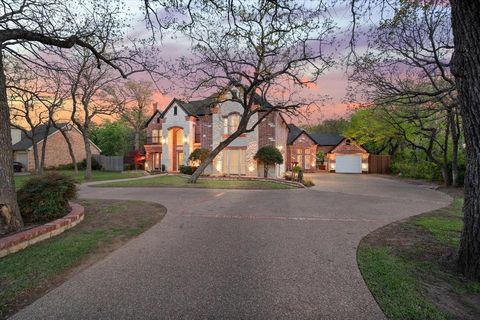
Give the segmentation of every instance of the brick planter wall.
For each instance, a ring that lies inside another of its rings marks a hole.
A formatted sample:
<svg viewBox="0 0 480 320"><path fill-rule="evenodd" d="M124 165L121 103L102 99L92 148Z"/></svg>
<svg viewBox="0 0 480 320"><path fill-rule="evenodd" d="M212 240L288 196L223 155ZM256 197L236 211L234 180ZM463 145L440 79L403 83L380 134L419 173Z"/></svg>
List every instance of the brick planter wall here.
<svg viewBox="0 0 480 320"><path fill-rule="evenodd" d="M83 220L84 216L84 207L78 204L70 202L71 211L67 215L63 217L40 226L39 226L23 231L14 234L0 239L0 258L12 253L19 251L35 243L45 240L62 233L66 230L73 227Z"/></svg>

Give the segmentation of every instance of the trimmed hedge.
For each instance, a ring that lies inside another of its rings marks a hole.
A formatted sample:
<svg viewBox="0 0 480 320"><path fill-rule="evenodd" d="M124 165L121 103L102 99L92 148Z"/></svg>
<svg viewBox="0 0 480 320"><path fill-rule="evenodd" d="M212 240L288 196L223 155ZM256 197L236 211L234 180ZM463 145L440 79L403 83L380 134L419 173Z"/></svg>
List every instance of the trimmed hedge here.
<svg viewBox="0 0 480 320"><path fill-rule="evenodd" d="M194 166L180 166L180 172L184 174L191 175L195 172L198 167Z"/></svg>
<svg viewBox="0 0 480 320"><path fill-rule="evenodd" d="M41 176L35 176L29 179L17 192L17 196L21 214L25 222L46 222L51 221L65 215L69 211L68 201L76 197L77 189L74 178L55 172L51 172Z"/></svg>

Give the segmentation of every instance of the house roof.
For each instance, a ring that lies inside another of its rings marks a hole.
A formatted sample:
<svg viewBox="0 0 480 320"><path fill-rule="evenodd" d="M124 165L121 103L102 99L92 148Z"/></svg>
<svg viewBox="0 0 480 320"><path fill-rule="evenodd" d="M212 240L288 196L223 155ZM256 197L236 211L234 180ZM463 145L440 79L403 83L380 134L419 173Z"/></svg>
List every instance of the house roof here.
<svg viewBox="0 0 480 320"><path fill-rule="evenodd" d="M345 138L340 135L336 133L312 133L314 134L310 134L310 135L315 141L318 145L325 146L336 146Z"/></svg>
<svg viewBox="0 0 480 320"><path fill-rule="evenodd" d="M61 129L68 125L68 123L59 123L55 125L57 126L53 126L47 127L49 126L43 124L38 126L35 130L35 134L31 140L30 137L32 137L31 132L32 131L28 132L28 135L22 132L21 140L16 143L12 146L13 151L26 151L30 149L33 145L32 140L38 143L44 140L45 134L48 130L48 137L55 133ZM101 152L101 149L90 140L90 143ZM78 131L80 130L74 126L71 127Z"/></svg>
<svg viewBox="0 0 480 320"><path fill-rule="evenodd" d="M291 144L303 133L313 140L317 145L324 146L336 146L345 138L340 135L335 133L316 133L310 134L293 124L288 124L289 133L288 135L287 144Z"/></svg>
<svg viewBox="0 0 480 320"><path fill-rule="evenodd" d="M302 129L293 124L288 124L288 128L289 132L288 133L287 144L292 144L296 139L303 131Z"/></svg>
<svg viewBox="0 0 480 320"><path fill-rule="evenodd" d="M23 151L27 150L32 147L33 143L32 142L32 135L29 131L28 135L22 132L22 135L21 140L16 143L12 146L14 152L15 151ZM48 135L50 135L57 131L58 129L52 126L48 128L48 126L46 125L40 125L35 129L35 133L33 137L33 140L37 142L37 143L43 140L46 132L48 129ZM62 124L57 126L61 128L67 124Z"/></svg>

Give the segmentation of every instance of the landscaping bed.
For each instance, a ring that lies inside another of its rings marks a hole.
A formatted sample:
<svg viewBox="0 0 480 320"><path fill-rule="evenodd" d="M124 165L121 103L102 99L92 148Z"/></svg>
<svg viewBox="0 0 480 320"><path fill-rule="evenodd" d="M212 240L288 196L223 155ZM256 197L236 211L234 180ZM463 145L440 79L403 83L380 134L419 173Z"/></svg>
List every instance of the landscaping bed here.
<svg viewBox="0 0 480 320"><path fill-rule="evenodd" d="M98 261L128 241L146 230L161 220L167 210L159 204L135 201L99 200L76 200L79 204L85 207L85 219L74 228L67 230L62 234L31 246L23 250L0 259L0 319L5 319L24 306L32 302L73 275Z"/></svg>
<svg viewBox="0 0 480 320"><path fill-rule="evenodd" d="M276 181L268 180L242 178L215 178L211 177L201 178L194 184L188 183L188 176L180 175L161 175L146 179L142 179L126 181L110 182L93 186L98 187L167 187L190 188L201 188L224 189L287 189L298 188L297 185L282 183Z"/></svg>
<svg viewBox="0 0 480 320"><path fill-rule="evenodd" d="M450 206L393 223L377 230L362 239L357 252L358 265L366 283L380 307L389 319L480 319L480 283L468 280L458 273L455 262L463 224L463 216L462 212L463 198L458 190L448 192L455 197L453 202Z"/></svg>

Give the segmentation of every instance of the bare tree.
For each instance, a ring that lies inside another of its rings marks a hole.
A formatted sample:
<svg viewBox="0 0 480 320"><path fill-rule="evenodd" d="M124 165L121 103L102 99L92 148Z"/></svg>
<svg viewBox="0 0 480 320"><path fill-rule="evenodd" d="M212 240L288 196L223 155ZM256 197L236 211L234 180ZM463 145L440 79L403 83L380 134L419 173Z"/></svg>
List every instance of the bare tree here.
<svg viewBox="0 0 480 320"><path fill-rule="evenodd" d="M121 107L120 118L130 125L132 127L134 134L134 147L137 152L141 146L141 136L144 130L145 124L149 117L150 108L149 108L152 101L153 87L151 82L130 80L116 90L117 92L114 98Z"/></svg>
<svg viewBox="0 0 480 320"><path fill-rule="evenodd" d="M180 59L172 73L187 83L187 89L195 94L215 92L214 98L216 103L231 101L239 104L243 108L238 128L215 147L190 178L190 182L194 183L205 169L222 150L243 133L252 132L264 118L274 111L297 114L301 108L314 105L316 99L309 100L299 95L297 91L316 81L321 73L332 65L331 57L322 51L323 46L328 40L333 28L332 21L322 15L315 9L309 8L308 4L284 2L285 6L277 6L274 2L261 0L246 3L241 1L230 1L224 11L213 7L205 8L203 4L188 9L195 10L195 20L182 25L184 33L193 41L193 57Z"/></svg>
<svg viewBox="0 0 480 320"><path fill-rule="evenodd" d="M99 116L111 116L119 112L120 106L111 99L113 90L112 86L121 79L120 75L107 68L99 69L93 55L88 50L80 49L63 55L64 63L64 78L63 82L68 88L71 101L71 122L78 128L82 134L85 148L86 160L85 179L91 179L92 173L92 158L90 136L90 127L94 119Z"/></svg>
<svg viewBox="0 0 480 320"><path fill-rule="evenodd" d="M415 3L404 3L391 19L384 20L379 28L371 31L370 50L356 61L350 79L356 83L355 92L360 86L364 94L361 99L382 108L389 114L394 126L400 129L402 136L402 126L398 122L408 122L410 126L416 126L419 139L407 139L410 145L425 152L428 158L439 167L446 184L458 185L458 154L460 134L455 82L450 70L450 60L453 50L449 11L440 1L432 1L431 5L425 6ZM450 154L452 158L452 174L447 173ZM437 148L441 150L441 154L435 155ZM448 150L450 145L452 150L451 155Z"/></svg>
<svg viewBox="0 0 480 320"><path fill-rule="evenodd" d="M117 70L123 76L128 75L121 66L121 59L113 53L116 49L111 47L109 40L109 34L104 32L105 21L111 21L110 17L114 17L118 12L116 3L108 0L98 1L89 0L80 2L67 0L63 1L47 0L0 0L0 7L0 151L0 210L3 225L10 230L18 229L23 224L16 199L15 187L12 164L13 158L9 120L10 121L4 64L6 53L22 61L27 61L37 64L45 62L44 49L55 47L62 48L82 47L91 52L99 66L103 63ZM107 48L112 49L108 56L104 54Z"/></svg>
<svg viewBox="0 0 480 320"><path fill-rule="evenodd" d="M11 125L16 128L22 131L26 139L31 141L34 159L34 170L36 174L42 174L41 157L38 148L38 144L48 132L49 128L48 124L49 115L49 111L42 102L46 94L40 80L39 80L34 73L30 72L25 68L19 69L18 65L13 67L16 71L15 73L16 77L8 79L10 107ZM40 136L41 132L44 135Z"/></svg>

